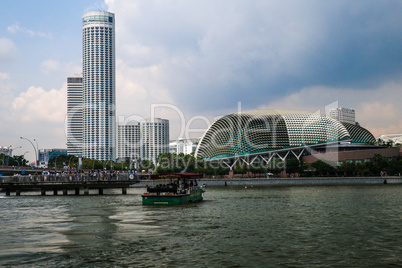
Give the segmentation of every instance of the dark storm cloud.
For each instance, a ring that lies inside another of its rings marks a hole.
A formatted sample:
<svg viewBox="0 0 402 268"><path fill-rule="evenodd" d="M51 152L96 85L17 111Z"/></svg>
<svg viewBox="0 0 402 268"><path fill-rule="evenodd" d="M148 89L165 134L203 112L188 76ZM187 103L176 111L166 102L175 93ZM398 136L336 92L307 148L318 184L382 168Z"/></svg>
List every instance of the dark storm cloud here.
<svg viewBox="0 0 402 268"><path fill-rule="evenodd" d="M131 67L159 66L159 76L154 78L168 89L173 100L184 107L189 108L194 112L233 106L238 100L252 107L267 103L303 88L318 85L341 88L346 87L364 90L375 87L390 80L400 80L402 68L402 30L401 1L220 1L136 1L133 9L116 10L128 25L120 26L121 39L125 41L123 52L125 59Z"/></svg>

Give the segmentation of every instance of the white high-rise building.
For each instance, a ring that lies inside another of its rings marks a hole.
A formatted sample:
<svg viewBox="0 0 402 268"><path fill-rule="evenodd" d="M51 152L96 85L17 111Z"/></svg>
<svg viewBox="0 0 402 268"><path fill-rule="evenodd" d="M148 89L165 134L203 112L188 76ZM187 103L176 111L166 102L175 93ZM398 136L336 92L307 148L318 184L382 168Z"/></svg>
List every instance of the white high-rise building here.
<svg viewBox="0 0 402 268"><path fill-rule="evenodd" d="M12 156L12 148L8 147L1 147L0 145L0 154L4 154L10 156ZM5 164L3 163L2 163L3 165Z"/></svg>
<svg viewBox="0 0 402 268"><path fill-rule="evenodd" d="M76 157L82 156L82 150L83 118L82 114L83 100L83 92L82 75L76 75L67 78L67 123L66 127L67 141L67 154L78 156Z"/></svg>
<svg viewBox="0 0 402 268"><path fill-rule="evenodd" d="M141 157L140 150L140 123L136 121L130 121L128 122L122 122L118 124L117 137L117 143L118 147L117 156L119 160L126 160L127 158L134 159Z"/></svg>
<svg viewBox="0 0 402 268"><path fill-rule="evenodd" d="M355 117L355 110L353 109L338 107L339 108L334 108L330 110L330 117L337 120L341 122L349 123L354 125L356 124Z"/></svg>
<svg viewBox="0 0 402 268"><path fill-rule="evenodd" d="M115 108L115 19L114 13L99 11L94 11L83 14L83 102L83 157L100 160L115 160L116 129Z"/></svg>
<svg viewBox="0 0 402 268"><path fill-rule="evenodd" d="M184 139L182 138L175 141L170 141L169 146L169 152L172 153L180 154L182 153L186 155L188 154L195 153L196 149L201 138L189 139Z"/></svg>
<svg viewBox="0 0 402 268"><path fill-rule="evenodd" d="M155 163L158 156L162 153L169 153L169 121L165 119L157 118L153 118L151 119L145 119L140 122L141 148L141 158L147 160L151 160Z"/></svg>

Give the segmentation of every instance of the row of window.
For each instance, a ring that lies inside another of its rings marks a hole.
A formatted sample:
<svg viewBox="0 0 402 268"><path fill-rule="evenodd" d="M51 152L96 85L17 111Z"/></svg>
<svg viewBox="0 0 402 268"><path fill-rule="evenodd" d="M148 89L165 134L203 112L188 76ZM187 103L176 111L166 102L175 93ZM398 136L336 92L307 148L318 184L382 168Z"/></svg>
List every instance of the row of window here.
<svg viewBox="0 0 402 268"><path fill-rule="evenodd" d="M362 159L352 160L341 161L337 161L338 166L339 166L345 163L354 163L356 164L366 162L371 162L371 159L369 158L367 158L363 160Z"/></svg>
<svg viewBox="0 0 402 268"><path fill-rule="evenodd" d="M83 24L91 22L104 22L113 23L113 17L109 16L99 15L96 15L92 16L87 16L83 18ZM97 29L100 27L90 27L93 28Z"/></svg>

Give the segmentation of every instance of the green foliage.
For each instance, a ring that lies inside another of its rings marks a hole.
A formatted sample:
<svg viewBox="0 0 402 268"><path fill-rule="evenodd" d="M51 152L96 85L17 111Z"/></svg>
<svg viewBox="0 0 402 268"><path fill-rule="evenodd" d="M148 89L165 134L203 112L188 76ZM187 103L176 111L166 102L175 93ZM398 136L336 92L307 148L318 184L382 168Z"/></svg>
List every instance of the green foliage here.
<svg viewBox="0 0 402 268"><path fill-rule="evenodd" d="M323 160L319 160L311 164L312 167L316 169L316 170L315 174L321 176L328 176L335 175L336 171L336 169L331 165L322 161Z"/></svg>
<svg viewBox="0 0 402 268"><path fill-rule="evenodd" d="M349 163L347 162L338 167L338 171L345 176L353 176L357 175L362 176L368 175L373 176L380 176L381 172L385 172L389 175L397 175L402 174L402 159L396 160L398 159L389 159L382 157L380 153L376 153L373 157L370 162L358 163Z"/></svg>
<svg viewBox="0 0 402 268"><path fill-rule="evenodd" d="M286 172L290 174L300 173L300 161L295 158L287 158L285 162L286 168Z"/></svg>
<svg viewBox="0 0 402 268"><path fill-rule="evenodd" d="M28 162L24 157L23 155L15 155L12 157L8 155L6 155L2 153L1 155L0 153L0 161L1 166L17 166L15 167L22 166L20 167L25 166L29 163Z"/></svg>
<svg viewBox="0 0 402 268"><path fill-rule="evenodd" d="M398 160L394 160L390 161L389 165L388 166L388 174L391 175L398 175L402 174L402 158Z"/></svg>
<svg viewBox="0 0 402 268"><path fill-rule="evenodd" d="M354 176L356 172L356 167L355 163L351 162L346 162L344 163L338 167L338 171L339 171L345 176Z"/></svg>
<svg viewBox="0 0 402 268"><path fill-rule="evenodd" d="M356 163L355 166L355 170L358 175L365 176L370 171L366 164L364 163Z"/></svg>
<svg viewBox="0 0 402 268"><path fill-rule="evenodd" d="M248 168L246 164L244 163L239 163L241 164L237 164L234 170L236 174L246 174L248 170Z"/></svg>
<svg viewBox="0 0 402 268"><path fill-rule="evenodd" d="M193 154L188 155L172 153L163 153L158 156L157 163L159 164L156 168L156 174L177 173L196 173L210 175L225 175L229 173L229 169L222 163L215 163L207 162L202 159L195 159Z"/></svg>

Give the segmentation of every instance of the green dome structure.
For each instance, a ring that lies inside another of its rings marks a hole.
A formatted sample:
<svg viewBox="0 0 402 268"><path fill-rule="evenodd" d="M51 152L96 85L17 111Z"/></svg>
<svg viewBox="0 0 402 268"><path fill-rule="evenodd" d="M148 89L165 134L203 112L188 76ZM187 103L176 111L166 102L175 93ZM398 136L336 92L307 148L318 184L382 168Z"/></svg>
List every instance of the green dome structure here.
<svg viewBox="0 0 402 268"><path fill-rule="evenodd" d="M213 123L204 134L197 148L195 155L198 158L203 158L207 160L211 160L256 154L262 154L275 151L310 146L321 145L348 141L354 143L366 143L375 141L374 136L367 130L361 127L346 123L342 123L327 116L316 113L301 111L279 110L254 110L240 113L230 114L222 117Z"/></svg>

